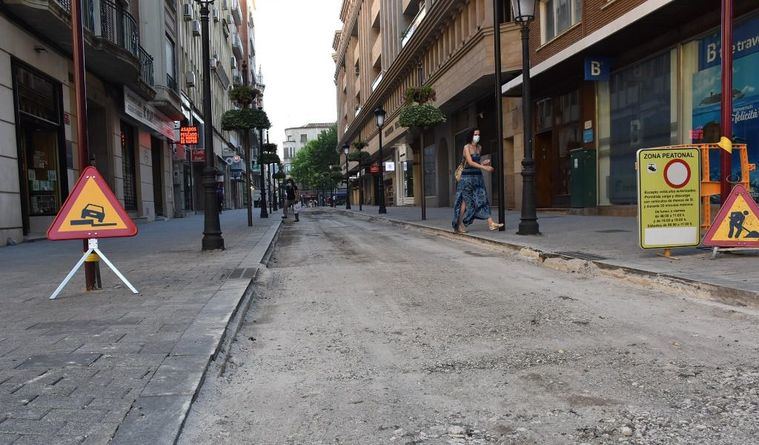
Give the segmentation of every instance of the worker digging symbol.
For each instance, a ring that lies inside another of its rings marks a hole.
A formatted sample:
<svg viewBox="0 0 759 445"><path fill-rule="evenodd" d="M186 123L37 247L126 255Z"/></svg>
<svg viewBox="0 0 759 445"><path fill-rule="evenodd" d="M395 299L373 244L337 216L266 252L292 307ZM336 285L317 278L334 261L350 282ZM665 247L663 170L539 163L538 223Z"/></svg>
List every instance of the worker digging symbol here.
<svg viewBox="0 0 759 445"><path fill-rule="evenodd" d="M99 205L88 203L81 212L81 218L83 219L70 221L71 226L82 226L86 225L94 227L99 227L116 226L118 223L103 223L106 216L104 207Z"/></svg>
<svg viewBox="0 0 759 445"><path fill-rule="evenodd" d="M750 214L748 210L741 212L739 211L730 213L730 222L728 238L740 239L744 229L747 233L744 238L748 238L759 239L759 231L752 231L746 228L745 228L744 224L747 216Z"/></svg>

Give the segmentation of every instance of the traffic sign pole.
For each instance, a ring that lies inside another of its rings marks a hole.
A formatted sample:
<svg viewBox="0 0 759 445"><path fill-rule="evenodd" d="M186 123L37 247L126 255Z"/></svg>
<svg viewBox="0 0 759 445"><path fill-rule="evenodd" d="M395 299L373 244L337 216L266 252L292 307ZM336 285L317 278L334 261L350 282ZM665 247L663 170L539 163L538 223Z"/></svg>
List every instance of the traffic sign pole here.
<svg viewBox="0 0 759 445"><path fill-rule="evenodd" d="M733 0L722 0L722 34L721 32L722 74L721 114L721 128L722 136L731 141L733 136L732 132L733 88ZM721 152L721 177L720 181L721 203L724 204L730 195L731 189L730 177L732 176L732 154L724 149Z"/></svg>

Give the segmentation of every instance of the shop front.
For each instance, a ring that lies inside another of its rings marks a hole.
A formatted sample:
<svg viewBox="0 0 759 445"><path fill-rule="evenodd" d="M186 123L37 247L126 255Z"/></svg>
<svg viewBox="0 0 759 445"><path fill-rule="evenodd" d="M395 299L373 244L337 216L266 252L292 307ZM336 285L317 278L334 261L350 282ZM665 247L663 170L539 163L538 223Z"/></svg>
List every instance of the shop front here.
<svg viewBox="0 0 759 445"><path fill-rule="evenodd" d="M21 198L21 210L24 235L43 234L59 210L68 192L67 165L74 163L66 149L61 84L28 65L14 59L12 63L12 78L15 97L16 131Z"/></svg>

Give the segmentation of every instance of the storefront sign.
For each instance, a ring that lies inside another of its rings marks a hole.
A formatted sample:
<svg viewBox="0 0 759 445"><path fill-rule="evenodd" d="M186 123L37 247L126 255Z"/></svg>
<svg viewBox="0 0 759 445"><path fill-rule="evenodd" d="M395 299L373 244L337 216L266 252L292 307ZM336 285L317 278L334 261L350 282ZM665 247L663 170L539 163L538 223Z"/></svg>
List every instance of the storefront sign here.
<svg viewBox="0 0 759 445"><path fill-rule="evenodd" d="M610 69L610 61L608 58L598 57L587 57L585 60L585 81L606 81L609 79Z"/></svg>
<svg viewBox="0 0 759 445"><path fill-rule="evenodd" d="M204 150L192 150L191 156L192 160L192 162L195 162L204 163L206 159L205 152Z"/></svg>
<svg viewBox="0 0 759 445"><path fill-rule="evenodd" d="M733 31L733 53L735 59L759 52L759 16L736 24ZM701 40L699 51L699 70L703 70L710 67L721 65L721 34L717 32Z"/></svg>
<svg viewBox="0 0 759 445"><path fill-rule="evenodd" d="M703 245L713 247L732 247L759 248L759 206L742 185L736 185L715 219L710 229L705 236Z"/></svg>
<svg viewBox="0 0 759 445"><path fill-rule="evenodd" d="M126 114L144 125L169 139L171 141L176 142L176 137L174 129L174 122L127 87L124 87L124 109Z"/></svg>
<svg viewBox="0 0 759 445"><path fill-rule="evenodd" d="M759 64L759 17L735 24L733 49L734 53L733 98L733 139L747 143L749 163L759 162L759 79L756 68ZM719 33L715 33L699 41L699 71L693 75L692 90L692 143L715 142L723 135L721 128L721 61L720 50L721 46ZM716 152L710 163L710 177L718 178L720 174L720 164ZM751 175L751 187L749 191L755 196L759 195L759 175ZM739 158L734 155L733 174L736 178L741 176Z"/></svg>
<svg viewBox="0 0 759 445"><path fill-rule="evenodd" d="M700 172L701 164L700 151L696 148L658 149L640 149L637 154L638 184L638 210L640 245L644 249L696 246L700 244Z"/></svg>
<svg viewBox="0 0 759 445"><path fill-rule="evenodd" d="M376 163L371 165L369 170L371 174L376 174L380 173L380 168L379 164Z"/></svg>
<svg viewBox="0 0 759 445"><path fill-rule="evenodd" d="M180 141L179 143L183 145L197 145L199 142L199 134L198 127L194 126L181 126L179 132Z"/></svg>
<svg viewBox="0 0 759 445"><path fill-rule="evenodd" d="M588 144L593 142L594 140L594 132L592 128L591 129L587 129L583 131L583 143Z"/></svg>

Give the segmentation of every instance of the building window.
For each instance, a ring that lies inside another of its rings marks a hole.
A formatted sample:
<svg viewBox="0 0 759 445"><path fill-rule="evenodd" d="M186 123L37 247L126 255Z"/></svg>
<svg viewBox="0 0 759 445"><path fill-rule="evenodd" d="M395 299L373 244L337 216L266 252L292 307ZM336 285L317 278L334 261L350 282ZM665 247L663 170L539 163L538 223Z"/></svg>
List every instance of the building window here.
<svg viewBox="0 0 759 445"><path fill-rule="evenodd" d="M21 186L24 232L29 233L29 217L55 215L59 210L62 198L65 193L65 166L66 154L62 144L61 91L60 85L48 79L31 68L14 63L13 77L18 119L16 130L21 179Z"/></svg>
<svg viewBox="0 0 759 445"><path fill-rule="evenodd" d="M640 148L667 146L673 143L673 129L677 126L676 117L673 112L672 70L674 51L659 55L612 74L609 83L610 119L610 136L609 140L610 174L608 181L609 201L613 204L635 204L637 200L637 187L635 169L636 153Z"/></svg>
<svg viewBox="0 0 759 445"><path fill-rule="evenodd" d="M167 35L165 39L165 59L166 75L167 87L175 91L177 90L176 73L176 65L175 44L171 38Z"/></svg>
<svg viewBox="0 0 759 445"><path fill-rule="evenodd" d="M124 206L126 210L137 211L136 167L134 129L123 121L121 123L121 139L123 178Z"/></svg>
<svg viewBox="0 0 759 445"><path fill-rule="evenodd" d="M301 134L300 137L301 143L305 144L306 143L308 142L308 136L305 134Z"/></svg>
<svg viewBox="0 0 759 445"><path fill-rule="evenodd" d="M542 38L543 43L547 42L559 35L574 25L580 22L582 17L582 0L543 0L540 5L541 20Z"/></svg>
<svg viewBox="0 0 759 445"><path fill-rule="evenodd" d="M506 23L512 20L511 16L512 14L511 4L511 0L497 0L501 2L500 8L499 23Z"/></svg>

